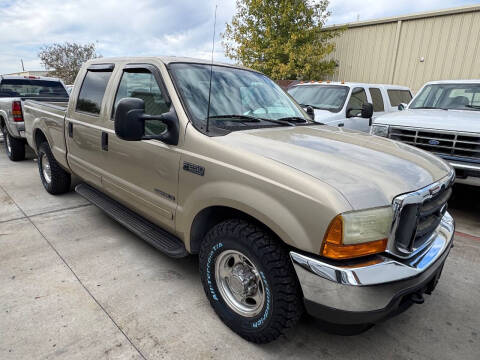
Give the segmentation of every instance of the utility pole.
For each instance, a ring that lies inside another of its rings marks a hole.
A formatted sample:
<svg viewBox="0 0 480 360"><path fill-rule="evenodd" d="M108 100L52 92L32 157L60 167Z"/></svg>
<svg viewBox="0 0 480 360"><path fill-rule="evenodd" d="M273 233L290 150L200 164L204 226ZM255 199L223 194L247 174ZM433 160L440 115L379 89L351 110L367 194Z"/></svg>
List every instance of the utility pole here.
<svg viewBox="0 0 480 360"><path fill-rule="evenodd" d="M24 59L21 59L22 69L23 73L25 70L23 60Z"/></svg>

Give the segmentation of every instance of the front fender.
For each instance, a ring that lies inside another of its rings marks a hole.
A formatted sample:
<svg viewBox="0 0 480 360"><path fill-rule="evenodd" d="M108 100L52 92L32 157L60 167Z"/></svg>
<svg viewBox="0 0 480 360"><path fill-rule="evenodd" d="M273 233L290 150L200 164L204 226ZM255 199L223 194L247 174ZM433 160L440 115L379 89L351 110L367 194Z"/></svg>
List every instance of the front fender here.
<svg viewBox="0 0 480 360"><path fill-rule="evenodd" d="M284 191L282 197L275 191L268 193L258 187L224 181L215 181L202 184L191 192L182 207L177 208L177 229L184 229L183 237L188 251L191 247L190 241L192 225L196 217L203 209L214 206L221 206L231 208L242 212L258 220L272 230L282 241L291 246L304 251L315 253L319 253L324 231L330 221L335 215L334 210L308 198L301 199L301 195Z"/></svg>

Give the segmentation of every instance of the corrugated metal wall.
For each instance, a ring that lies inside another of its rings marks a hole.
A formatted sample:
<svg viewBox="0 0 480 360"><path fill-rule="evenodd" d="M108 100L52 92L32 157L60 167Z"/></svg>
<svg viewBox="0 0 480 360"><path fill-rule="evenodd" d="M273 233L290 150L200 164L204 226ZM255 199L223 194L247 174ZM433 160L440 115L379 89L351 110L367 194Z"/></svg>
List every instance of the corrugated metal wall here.
<svg viewBox="0 0 480 360"><path fill-rule="evenodd" d="M418 16L400 18L383 22L379 21L364 25L354 24L347 28L341 37L336 40L336 50L332 57L337 60L339 65L332 79L339 80L380 83L391 83L409 86L415 93L426 81L449 79L480 79L480 6L465 8L460 12L451 10Z"/></svg>

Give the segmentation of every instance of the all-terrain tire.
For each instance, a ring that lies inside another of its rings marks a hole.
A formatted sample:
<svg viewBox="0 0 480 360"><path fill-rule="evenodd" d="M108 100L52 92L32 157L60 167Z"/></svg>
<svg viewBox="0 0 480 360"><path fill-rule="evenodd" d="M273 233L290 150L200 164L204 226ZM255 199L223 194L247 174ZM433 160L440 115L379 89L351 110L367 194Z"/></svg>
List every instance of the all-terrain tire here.
<svg viewBox="0 0 480 360"><path fill-rule="evenodd" d="M285 246L268 231L259 226L240 219L231 219L218 224L209 231L202 242L199 257L199 263L201 278L205 292L214 310L224 323L243 338L254 343L267 343L274 340L296 325L303 312L303 303L301 290L297 277ZM252 262L263 282L265 300L263 307L258 315L246 317L239 314L230 307L222 296L217 283L215 270L218 255L231 250L242 253Z"/></svg>
<svg viewBox="0 0 480 360"><path fill-rule="evenodd" d="M3 132L5 150L7 155L11 161L21 161L25 159L25 141L22 139L18 139L11 136L8 131L5 125L2 129L2 134Z"/></svg>
<svg viewBox="0 0 480 360"><path fill-rule="evenodd" d="M65 193L70 190L71 179L71 175L62 168L55 159L47 142L44 142L39 145L38 152L38 162L37 160L41 180L44 187L50 194L56 195ZM45 177L42 162L48 160L50 167L50 181Z"/></svg>

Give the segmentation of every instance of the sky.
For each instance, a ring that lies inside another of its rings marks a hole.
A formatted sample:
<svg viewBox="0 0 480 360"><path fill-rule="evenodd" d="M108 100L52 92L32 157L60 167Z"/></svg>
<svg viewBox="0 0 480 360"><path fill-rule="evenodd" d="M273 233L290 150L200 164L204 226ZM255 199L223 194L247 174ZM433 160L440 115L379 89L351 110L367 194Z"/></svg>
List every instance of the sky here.
<svg viewBox="0 0 480 360"><path fill-rule="evenodd" d="M235 13L235 0L99 0L0 0L0 74L21 71L21 58L27 70L44 70L37 55L41 47L56 42L96 43L98 52L104 57L117 56L135 56L166 55L185 56L209 59L211 55L215 5L218 5L214 60L232 62L224 56L220 34ZM356 21L428 11L480 3L480 1L462 0L403 0L399 1L365 0L331 0L329 7L331 14L327 24L339 24Z"/></svg>

